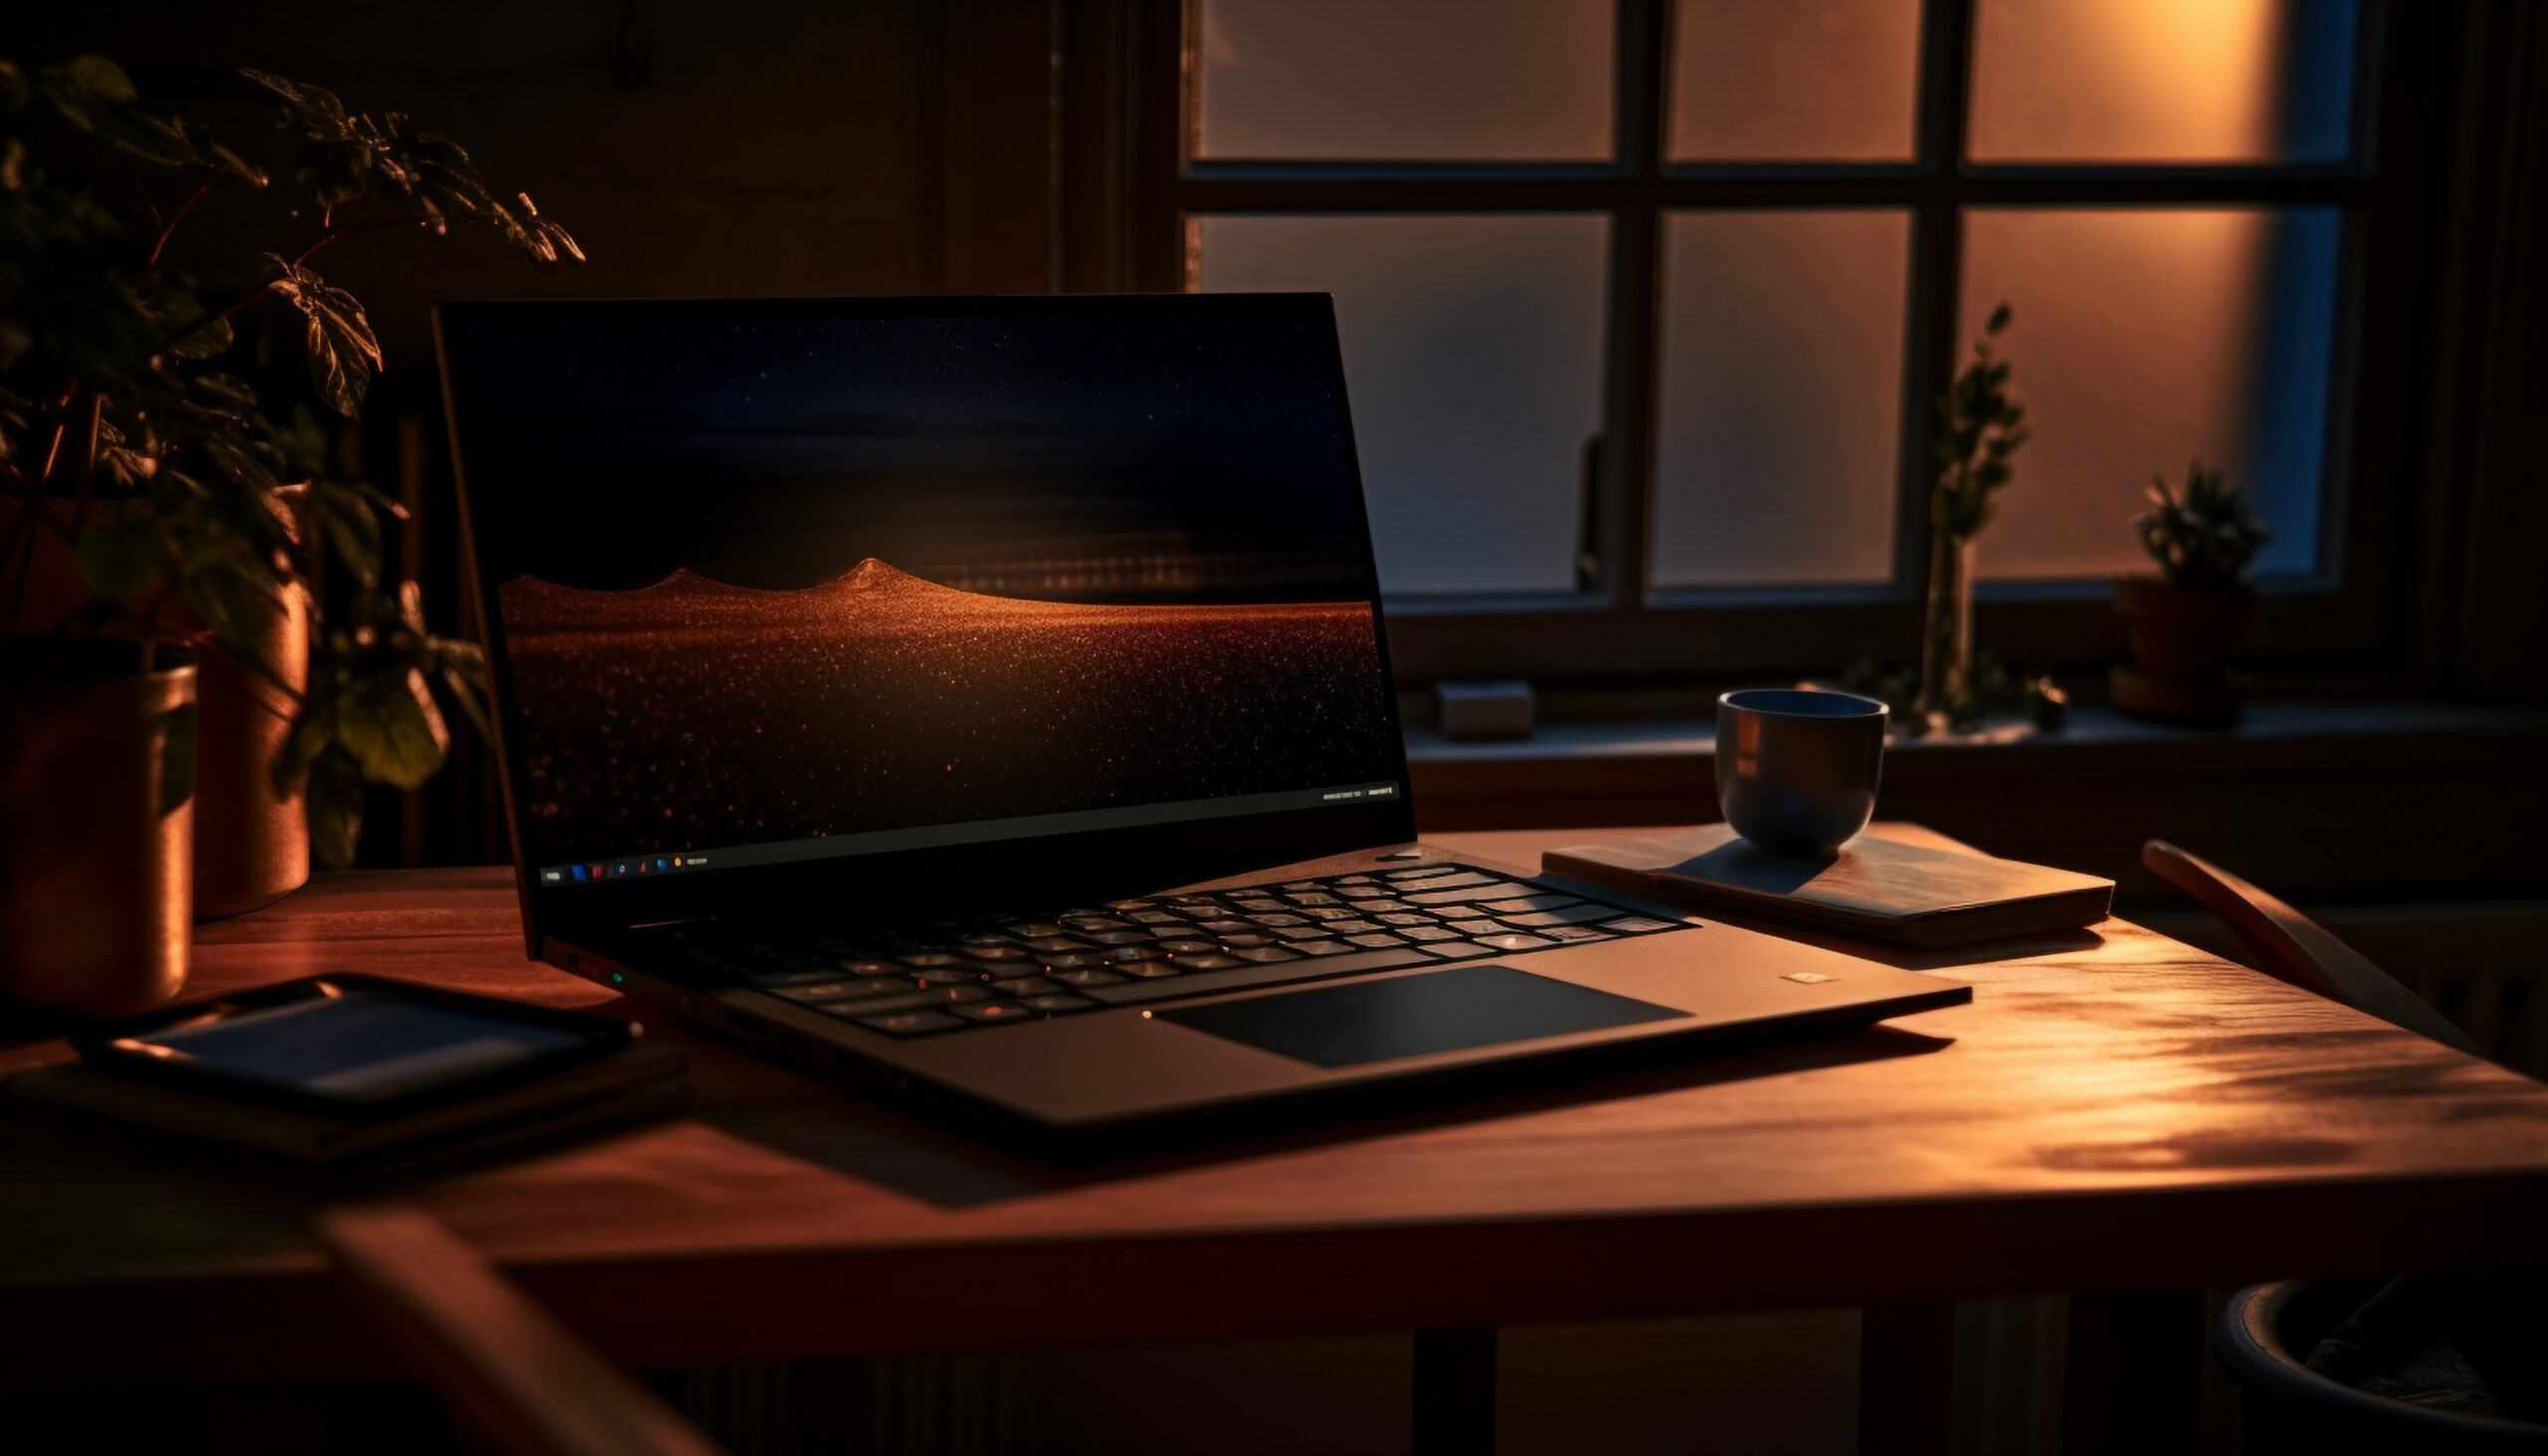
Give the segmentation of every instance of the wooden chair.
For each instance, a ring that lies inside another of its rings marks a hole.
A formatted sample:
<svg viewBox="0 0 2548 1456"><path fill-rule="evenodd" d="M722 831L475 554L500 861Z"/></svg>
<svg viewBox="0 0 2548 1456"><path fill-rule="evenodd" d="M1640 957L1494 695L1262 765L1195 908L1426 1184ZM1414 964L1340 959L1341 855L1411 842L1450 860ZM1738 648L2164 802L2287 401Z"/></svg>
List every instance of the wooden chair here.
<svg viewBox="0 0 2548 1456"><path fill-rule="evenodd" d="M2416 994L2312 921L2272 895L2162 839L2146 841L2140 856L2145 866L2216 914L2257 956L2258 968L2282 980L2479 1058L2487 1055L2470 1037Z"/></svg>
<svg viewBox="0 0 2548 1456"><path fill-rule="evenodd" d="M462 1424L508 1456L724 1456L723 1451L676 1410L549 1315L437 1218L410 1203L381 1202L330 1206L315 1219L315 1235L334 1259L339 1280Z"/></svg>

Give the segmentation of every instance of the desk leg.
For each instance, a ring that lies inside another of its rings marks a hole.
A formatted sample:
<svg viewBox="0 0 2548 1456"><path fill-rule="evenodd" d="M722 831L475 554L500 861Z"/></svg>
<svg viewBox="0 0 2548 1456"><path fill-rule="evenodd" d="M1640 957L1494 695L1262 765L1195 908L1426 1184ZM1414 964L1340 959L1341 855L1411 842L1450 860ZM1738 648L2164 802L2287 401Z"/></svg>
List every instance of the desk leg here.
<svg viewBox="0 0 2548 1456"><path fill-rule="evenodd" d="M1942 1456L1950 1449L1955 1346L1955 1304L1945 1299L1868 1305L1862 1310L1857 1450L1860 1456Z"/></svg>
<svg viewBox="0 0 2548 1456"><path fill-rule="evenodd" d="M1413 1334L1411 1450L1414 1456L1491 1456L1495 1448L1497 1331L1490 1327L1418 1330Z"/></svg>
<svg viewBox="0 0 2548 1456"><path fill-rule="evenodd" d="M2062 1447L2067 1456L2195 1450L2201 1444L2205 1309L2202 1291L2165 1291L2157 1293L2073 1295L2069 1302L2062 1401Z"/></svg>

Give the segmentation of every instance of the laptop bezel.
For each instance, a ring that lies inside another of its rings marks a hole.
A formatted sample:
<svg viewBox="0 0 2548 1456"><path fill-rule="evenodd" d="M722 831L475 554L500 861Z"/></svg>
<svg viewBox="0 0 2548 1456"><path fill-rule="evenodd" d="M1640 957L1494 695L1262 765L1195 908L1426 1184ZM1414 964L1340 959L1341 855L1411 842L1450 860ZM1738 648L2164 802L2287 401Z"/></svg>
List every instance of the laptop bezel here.
<svg viewBox="0 0 2548 1456"><path fill-rule="evenodd" d="M459 301L435 305L433 324L469 582L488 660L496 753L528 948L537 958L548 936L604 941L631 925L719 917L780 920L804 916L926 915L939 907L1051 904L1134 893L1414 839L1415 829L1395 687L1331 295L1317 294L1154 294L1066 296L503 302ZM446 331L479 317L615 320L639 315L742 317L906 317L1151 313L1170 311L1315 312L1327 322L1328 360L1361 541L1364 593L1375 615L1387 734L1399 794L1393 800L752 867L552 887L539 885L524 831L526 767L511 692L502 617L491 584L477 567L479 536L471 512L470 454Z"/></svg>

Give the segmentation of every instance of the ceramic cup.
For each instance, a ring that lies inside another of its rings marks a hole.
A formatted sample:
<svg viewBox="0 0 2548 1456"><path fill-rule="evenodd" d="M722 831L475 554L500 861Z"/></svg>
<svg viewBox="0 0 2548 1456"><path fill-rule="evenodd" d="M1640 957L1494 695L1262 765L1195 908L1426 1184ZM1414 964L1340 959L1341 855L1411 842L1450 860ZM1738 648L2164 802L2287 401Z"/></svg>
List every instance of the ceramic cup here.
<svg viewBox="0 0 2548 1456"><path fill-rule="evenodd" d="M1718 799L1725 819L1744 839L1773 854L1823 857L1864 828L1871 818L1878 789L1889 708L1884 703L1844 693L1759 688L1727 693L1718 698L1715 768Z"/></svg>

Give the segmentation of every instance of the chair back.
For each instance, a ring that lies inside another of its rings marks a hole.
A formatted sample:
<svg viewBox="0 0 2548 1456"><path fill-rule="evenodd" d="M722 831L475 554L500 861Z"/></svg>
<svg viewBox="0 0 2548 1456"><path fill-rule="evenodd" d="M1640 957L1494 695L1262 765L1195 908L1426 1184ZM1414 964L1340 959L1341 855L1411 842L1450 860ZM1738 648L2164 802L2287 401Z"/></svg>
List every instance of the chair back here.
<svg viewBox="0 0 2548 1456"><path fill-rule="evenodd" d="M313 1231L334 1260L338 1278L450 1410L454 1418L508 1456L724 1456L724 1452L678 1412L543 1310L449 1228L420 1207L395 1201L331 1206L318 1214Z"/></svg>
<svg viewBox="0 0 2548 1456"><path fill-rule="evenodd" d="M2142 847L2143 864L2217 915L2257 957L2259 969L2289 983L2472 1055L2487 1055L2469 1036L2415 993L2305 916L2263 890L2164 840L2152 839Z"/></svg>

